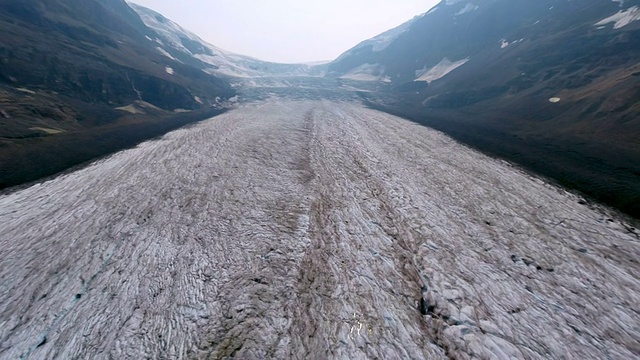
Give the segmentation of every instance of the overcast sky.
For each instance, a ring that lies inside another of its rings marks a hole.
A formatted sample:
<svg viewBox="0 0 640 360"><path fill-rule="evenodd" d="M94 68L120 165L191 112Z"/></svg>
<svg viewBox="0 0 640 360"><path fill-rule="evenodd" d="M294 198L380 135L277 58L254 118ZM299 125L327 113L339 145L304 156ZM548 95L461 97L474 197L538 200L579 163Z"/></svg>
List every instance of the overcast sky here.
<svg viewBox="0 0 640 360"><path fill-rule="evenodd" d="M259 58L263 60L292 63L331 60L358 43L396 26L428 10L440 0L134 0L132 1L157 11L214 45L230 51Z"/></svg>

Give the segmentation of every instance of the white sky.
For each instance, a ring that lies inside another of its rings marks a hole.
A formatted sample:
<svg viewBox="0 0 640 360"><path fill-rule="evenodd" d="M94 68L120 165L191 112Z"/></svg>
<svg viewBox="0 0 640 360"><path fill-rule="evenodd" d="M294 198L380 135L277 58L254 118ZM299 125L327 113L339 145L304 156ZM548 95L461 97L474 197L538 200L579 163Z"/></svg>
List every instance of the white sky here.
<svg viewBox="0 0 640 360"><path fill-rule="evenodd" d="M361 41L372 37L396 26L428 10L437 4L440 0L131 0L134 2L155 10L214 45L233 52L256 57L260 59L287 63L332 60Z"/></svg>

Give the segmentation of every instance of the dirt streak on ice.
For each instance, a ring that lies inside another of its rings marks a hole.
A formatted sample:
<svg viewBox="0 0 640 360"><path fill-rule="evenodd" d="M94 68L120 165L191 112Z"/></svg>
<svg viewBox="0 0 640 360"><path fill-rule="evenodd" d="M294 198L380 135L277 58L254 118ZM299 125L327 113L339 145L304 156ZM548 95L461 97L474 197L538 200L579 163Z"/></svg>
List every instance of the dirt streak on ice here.
<svg viewBox="0 0 640 360"><path fill-rule="evenodd" d="M640 356L640 294L638 236L630 225L579 202L579 198L505 164L461 146L440 133L355 104L328 102L272 101L250 105L120 153L84 169L0 198L0 358L228 358L472 358L599 358L626 359Z"/></svg>

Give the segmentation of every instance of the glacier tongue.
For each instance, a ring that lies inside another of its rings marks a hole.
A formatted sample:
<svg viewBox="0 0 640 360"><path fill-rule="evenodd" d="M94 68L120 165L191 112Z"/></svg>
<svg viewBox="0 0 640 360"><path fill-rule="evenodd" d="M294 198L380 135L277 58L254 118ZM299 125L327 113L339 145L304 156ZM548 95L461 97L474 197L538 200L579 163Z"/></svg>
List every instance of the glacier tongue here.
<svg viewBox="0 0 640 360"><path fill-rule="evenodd" d="M352 103L273 100L239 107L235 110L111 156L73 173L0 197L0 305L0 358L87 358L98 354L106 358L326 358L507 359L608 358L629 359L636 358L640 284L640 244L629 224L567 192L506 163L478 153L429 128Z"/></svg>

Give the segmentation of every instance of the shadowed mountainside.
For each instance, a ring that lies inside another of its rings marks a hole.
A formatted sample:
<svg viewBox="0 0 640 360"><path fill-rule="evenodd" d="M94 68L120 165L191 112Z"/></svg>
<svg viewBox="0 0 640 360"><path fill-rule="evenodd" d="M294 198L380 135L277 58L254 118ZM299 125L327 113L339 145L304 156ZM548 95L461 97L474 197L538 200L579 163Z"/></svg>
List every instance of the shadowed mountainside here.
<svg viewBox="0 0 640 360"><path fill-rule="evenodd" d="M123 0L0 0L0 73L0 188L17 184L51 174L83 161L129 146L185 123L185 119L195 120L217 112L211 107L234 94L228 83L197 68L166 57L149 44L148 38L156 35ZM185 110L193 114L182 115Z"/></svg>
<svg viewBox="0 0 640 360"><path fill-rule="evenodd" d="M329 65L329 72L333 77L387 82L391 91L381 96L364 94L374 106L436 128L480 149L516 162L636 216L640 216L640 108L640 34L640 1L586 1L546 0L541 1L493 0L443 1L429 12L396 29L361 43Z"/></svg>

